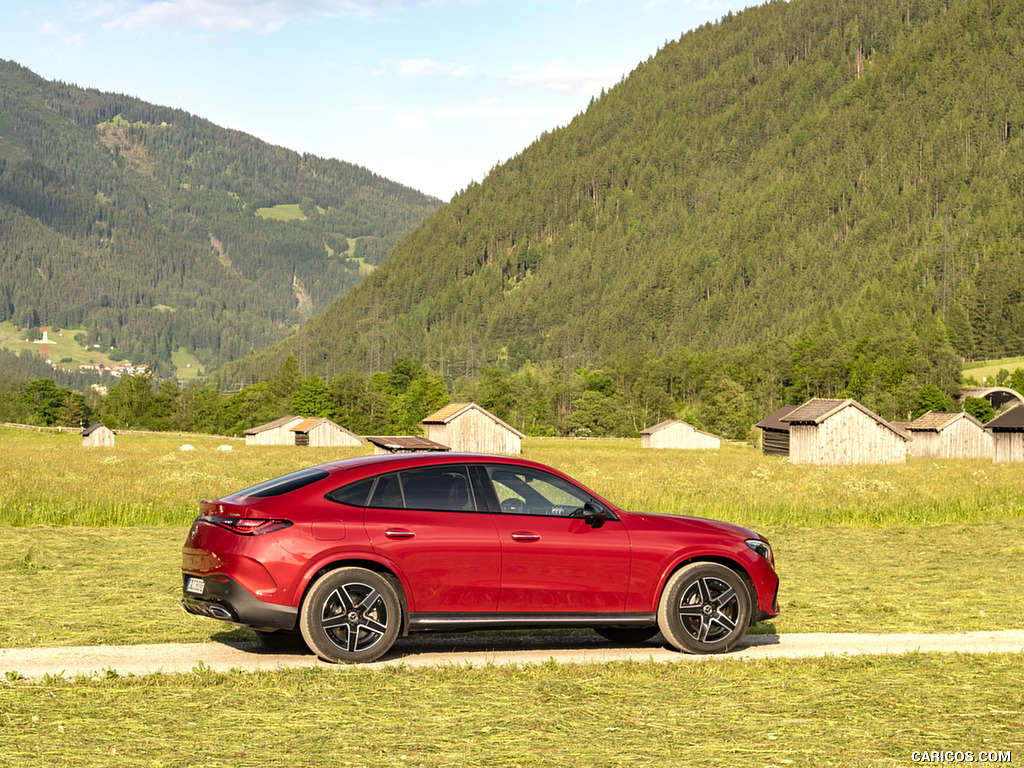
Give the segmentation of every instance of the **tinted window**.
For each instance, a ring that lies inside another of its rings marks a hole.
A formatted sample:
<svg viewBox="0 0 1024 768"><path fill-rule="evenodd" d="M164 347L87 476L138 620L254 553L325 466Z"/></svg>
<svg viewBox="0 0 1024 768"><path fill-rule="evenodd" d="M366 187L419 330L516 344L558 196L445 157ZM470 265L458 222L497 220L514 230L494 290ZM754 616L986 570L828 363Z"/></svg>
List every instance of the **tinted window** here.
<svg viewBox="0 0 1024 768"><path fill-rule="evenodd" d="M406 507L410 509L460 511L468 511L473 509L473 502L468 475L465 468L460 466L444 466L403 471L399 473L405 498Z"/></svg>
<svg viewBox="0 0 1024 768"><path fill-rule="evenodd" d="M589 496L560 478L536 470L509 466L488 466L488 472L498 497L502 511L506 513L571 517L581 515L584 504L591 500Z"/></svg>
<svg viewBox="0 0 1024 768"><path fill-rule="evenodd" d="M406 470L382 475L377 478L367 506L378 508L450 511L471 511L475 509L474 499L467 470L462 466L441 466Z"/></svg>
<svg viewBox="0 0 1024 768"><path fill-rule="evenodd" d="M256 497L256 498L276 496L282 495L306 486L329 476L328 472L322 469L314 468L308 468L258 484L233 494L232 496L247 498Z"/></svg>
<svg viewBox="0 0 1024 768"><path fill-rule="evenodd" d="M325 496L328 500L352 506L365 507L367 503L368 496L374 484L375 478L370 477L342 487L332 491Z"/></svg>

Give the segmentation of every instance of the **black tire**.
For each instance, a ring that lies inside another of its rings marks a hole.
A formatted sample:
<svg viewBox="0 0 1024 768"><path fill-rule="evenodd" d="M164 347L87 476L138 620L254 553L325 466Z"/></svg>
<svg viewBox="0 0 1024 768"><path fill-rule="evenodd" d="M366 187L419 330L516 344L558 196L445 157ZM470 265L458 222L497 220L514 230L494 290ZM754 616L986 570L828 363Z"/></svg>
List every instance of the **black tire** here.
<svg viewBox="0 0 1024 768"><path fill-rule="evenodd" d="M600 635L611 642L629 644L642 643L654 636L659 630L655 624L654 626L622 627L611 626L607 627L598 627L594 630Z"/></svg>
<svg viewBox="0 0 1024 768"><path fill-rule="evenodd" d="M305 642L318 657L329 662L361 663L373 661L387 652L395 641L401 626L401 610L399 598L392 584L381 575L362 568L348 567L330 571L318 579L307 594L300 613L300 629Z"/></svg>
<svg viewBox="0 0 1024 768"><path fill-rule="evenodd" d="M664 589L659 603L658 624L663 635L672 646L681 651L700 654L719 653L732 649L746 633L751 614L750 594L742 577L730 568L714 562L697 562L684 567L670 577Z"/></svg>
<svg viewBox="0 0 1024 768"><path fill-rule="evenodd" d="M295 630L283 630L271 631L253 630L265 648L269 651L279 653L309 652L309 650L301 633Z"/></svg>

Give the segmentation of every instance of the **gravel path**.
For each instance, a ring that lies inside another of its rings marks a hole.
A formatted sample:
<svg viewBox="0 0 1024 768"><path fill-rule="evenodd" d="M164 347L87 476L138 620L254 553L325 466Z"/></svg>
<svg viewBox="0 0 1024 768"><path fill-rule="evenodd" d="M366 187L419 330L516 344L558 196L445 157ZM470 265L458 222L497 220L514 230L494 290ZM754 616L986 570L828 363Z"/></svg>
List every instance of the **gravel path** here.
<svg viewBox="0 0 1024 768"><path fill-rule="evenodd" d="M589 663L626 660L680 663L700 658L731 659L796 658L937 651L971 653L1024 652L1024 629L950 634L825 634L747 635L738 647L728 654L704 657L685 655L666 648L659 635L643 645L612 645L597 636L476 636L422 635L400 639L390 653L375 663L360 666L373 668L396 665L415 667L454 665L521 664L542 663L552 659L560 663ZM104 675L111 669L122 675L188 672L201 663L214 671L242 670L249 671L304 667L347 669L343 666L327 665L308 652L284 654L266 651L259 642L227 644L216 643L9 649L0 649L0 672L16 672L26 678L41 678L46 675Z"/></svg>

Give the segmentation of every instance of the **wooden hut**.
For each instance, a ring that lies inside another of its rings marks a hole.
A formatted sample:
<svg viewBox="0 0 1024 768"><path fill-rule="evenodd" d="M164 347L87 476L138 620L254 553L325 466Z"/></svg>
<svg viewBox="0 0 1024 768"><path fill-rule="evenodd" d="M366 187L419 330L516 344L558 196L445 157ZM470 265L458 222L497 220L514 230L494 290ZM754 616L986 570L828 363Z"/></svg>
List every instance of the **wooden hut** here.
<svg viewBox="0 0 1024 768"><path fill-rule="evenodd" d="M762 454L788 457L790 454L790 423L781 420L799 406L787 404L753 426L762 429Z"/></svg>
<svg viewBox="0 0 1024 768"><path fill-rule="evenodd" d="M301 416L289 415L280 418L266 424L245 430L245 437L246 445L294 445L294 436L290 429L304 420Z"/></svg>
<svg viewBox="0 0 1024 768"><path fill-rule="evenodd" d="M326 418L308 418L289 428L294 437L295 446L312 447L352 447L361 445L364 441L355 434Z"/></svg>
<svg viewBox="0 0 1024 768"><path fill-rule="evenodd" d="M105 425L97 423L90 426L81 433L83 437L83 446L88 447L113 447L115 442L115 433Z"/></svg>
<svg viewBox="0 0 1024 768"><path fill-rule="evenodd" d="M992 435L974 416L963 412L947 412L929 411L905 427L912 439L910 446L910 456L916 458L992 458L994 445Z"/></svg>
<svg viewBox="0 0 1024 768"><path fill-rule="evenodd" d="M505 454L521 454L521 440L526 436L475 403L451 403L423 419L421 423L429 440L448 446L452 451L464 452Z"/></svg>
<svg viewBox="0 0 1024 768"><path fill-rule="evenodd" d="M985 427L991 432L994 444L993 457L995 462L1024 462L1024 405L1017 404L989 422Z"/></svg>
<svg viewBox="0 0 1024 768"><path fill-rule="evenodd" d="M699 430L683 421L676 419L664 421L646 429L641 432L641 448L697 449L718 449L721 444L721 438L710 433Z"/></svg>
<svg viewBox="0 0 1024 768"><path fill-rule="evenodd" d="M366 438L374 447L374 455L420 452L442 452L449 451L449 447L422 437L411 436L389 437L372 436Z"/></svg>
<svg viewBox="0 0 1024 768"><path fill-rule="evenodd" d="M877 464L903 463L906 459L909 436L852 399L838 400L816 398L797 408L780 420L790 424L790 458L791 462L825 465Z"/></svg>

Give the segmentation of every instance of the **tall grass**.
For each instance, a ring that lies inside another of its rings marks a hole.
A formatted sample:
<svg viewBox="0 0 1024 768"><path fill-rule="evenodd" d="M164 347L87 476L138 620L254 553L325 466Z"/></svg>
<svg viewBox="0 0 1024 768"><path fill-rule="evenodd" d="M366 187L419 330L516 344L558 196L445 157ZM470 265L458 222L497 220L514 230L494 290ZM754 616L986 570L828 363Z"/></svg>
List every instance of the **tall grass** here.
<svg viewBox="0 0 1024 768"><path fill-rule="evenodd" d="M1024 518L1024 473L1019 465L979 460L912 460L897 466L822 467L792 464L739 445L711 451L640 450L638 440L526 440L523 457L558 467L625 509L711 517L753 526L846 526L876 528ZM217 498L255 483L309 465L370 452L368 448L335 449L247 446L233 440L231 451L217 451L224 440L205 436L119 435L113 449L84 448L78 436L0 428L0 524L110 526L189 524L201 498ZM178 449L187 441L197 450L184 452Z"/></svg>

